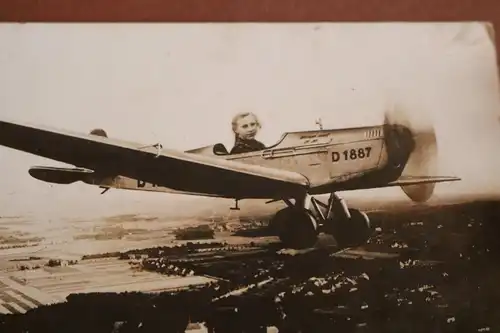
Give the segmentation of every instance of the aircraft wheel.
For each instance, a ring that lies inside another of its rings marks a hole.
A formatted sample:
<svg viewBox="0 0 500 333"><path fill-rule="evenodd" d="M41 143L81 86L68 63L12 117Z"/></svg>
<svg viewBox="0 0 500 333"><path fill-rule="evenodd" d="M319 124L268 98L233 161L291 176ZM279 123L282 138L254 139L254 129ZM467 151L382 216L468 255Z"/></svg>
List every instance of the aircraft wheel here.
<svg viewBox="0 0 500 333"><path fill-rule="evenodd" d="M317 242L317 225L315 220L311 213L307 210L293 207L287 207L277 213L270 222L270 227L274 235L278 235L283 244L287 247L297 249L310 248Z"/></svg>
<svg viewBox="0 0 500 333"><path fill-rule="evenodd" d="M349 209L349 211L351 218L344 217L336 218L331 221L331 233L335 239L339 247L343 248L364 245L371 235L372 232L369 218L365 213L355 209Z"/></svg>
<svg viewBox="0 0 500 333"><path fill-rule="evenodd" d="M268 228L270 232L273 236L280 236L283 231L289 218L290 213L289 215L288 209L290 208L286 208L277 212L272 218L269 223Z"/></svg>

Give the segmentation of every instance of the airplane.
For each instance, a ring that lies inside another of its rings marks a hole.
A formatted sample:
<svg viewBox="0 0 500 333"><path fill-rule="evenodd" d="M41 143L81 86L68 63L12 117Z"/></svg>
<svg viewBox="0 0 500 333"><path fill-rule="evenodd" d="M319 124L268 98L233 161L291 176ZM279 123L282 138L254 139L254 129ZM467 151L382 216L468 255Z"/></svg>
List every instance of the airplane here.
<svg viewBox="0 0 500 333"><path fill-rule="evenodd" d="M58 184L71 184L79 181L105 189L101 194L111 189L163 192L233 199L238 210L238 201L245 199L268 199L267 203L282 201L287 205L275 214L268 225L286 248L301 249L313 247L321 232L332 235L340 248L359 246L367 242L372 233L372 227L366 213L350 207L337 192L397 186L414 202L424 203L432 196L436 183L462 180L458 177L430 175L435 169L437 153L437 142L434 128L417 130L409 123L394 113L386 112L382 125L334 129L313 130L285 132L276 143L262 150L238 154L230 154L224 145L219 143L185 151L164 148L161 144L147 145L108 137L105 130L98 128L86 133L76 132L19 122L0 120L0 145L72 165L72 168L40 166L33 166L28 170L31 176L42 181ZM329 194L328 202L323 202L314 196Z"/></svg>

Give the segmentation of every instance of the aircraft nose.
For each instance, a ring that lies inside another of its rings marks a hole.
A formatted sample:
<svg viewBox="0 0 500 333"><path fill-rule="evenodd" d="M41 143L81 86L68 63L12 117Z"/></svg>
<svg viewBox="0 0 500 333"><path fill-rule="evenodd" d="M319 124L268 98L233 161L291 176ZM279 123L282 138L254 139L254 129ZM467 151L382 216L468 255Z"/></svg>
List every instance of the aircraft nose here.
<svg viewBox="0 0 500 333"><path fill-rule="evenodd" d="M388 153L390 157L392 166L398 167L405 163L410 154L415 148L415 142L412 131L406 126L397 124L398 125L386 125L385 130L385 140L387 145Z"/></svg>
<svg viewBox="0 0 500 333"><path fill-rule="evenodd" d="M396 125L396 126L395 130L398 142L401 148L402 149L406 151L413 151L413 150L415 146L415 142L413 138L413 134L411 130L407 127L402 125Z"/></svg>

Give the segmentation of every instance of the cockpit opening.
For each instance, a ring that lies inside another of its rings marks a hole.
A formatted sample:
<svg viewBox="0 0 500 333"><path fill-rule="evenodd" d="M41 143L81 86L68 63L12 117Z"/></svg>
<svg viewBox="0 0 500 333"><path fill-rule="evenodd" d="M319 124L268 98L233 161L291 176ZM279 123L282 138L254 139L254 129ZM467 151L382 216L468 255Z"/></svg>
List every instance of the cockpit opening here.
<svg viewBox="0 0 500 333"><path fill-rule="evenodd" d="M228 155L229 153L225 146L221 143L220 143L213 145L213 153L216 155Z"/></svg>

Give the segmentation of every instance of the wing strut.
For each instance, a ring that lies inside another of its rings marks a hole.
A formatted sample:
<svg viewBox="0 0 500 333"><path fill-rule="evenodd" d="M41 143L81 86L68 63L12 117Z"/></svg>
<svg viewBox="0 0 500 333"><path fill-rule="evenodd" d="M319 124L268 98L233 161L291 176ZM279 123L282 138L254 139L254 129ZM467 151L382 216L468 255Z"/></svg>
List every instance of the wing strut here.
<svg viewBox="0 0 500 333"><path fill-rule="evenodd" d="M239 206L238 205L239 199L235 199L235 205L234 207L230 207L230 210L240 210Z"/></svg>
<svg viewBox="0 0 500 333"><path fill-rule="evenodd" d="M138 148L139 149L143 149L152 147L157 149L157 153L155 157L156 158L157 158L161 155L161 151L163 148L162 144L160 143L155 143L157 144L143 146Z"/></svg>
<svg viewBox="0 0 500 333"><path fill-rule="evenodd" d="M109 190L110 190L110 187L105 187L107 188L102 187L100 187L105 189L100 193L101 195L104 194Z"/></svg>

